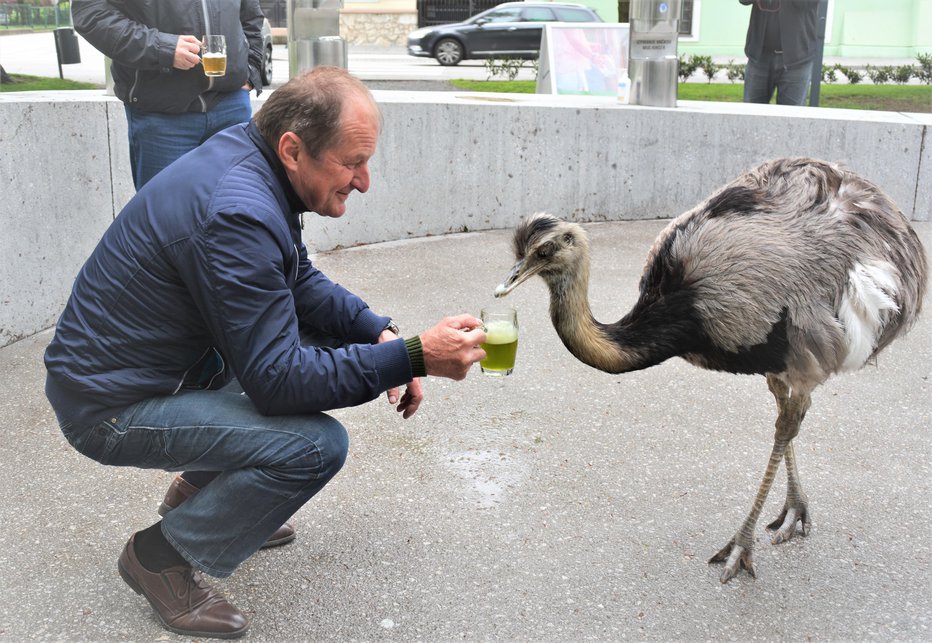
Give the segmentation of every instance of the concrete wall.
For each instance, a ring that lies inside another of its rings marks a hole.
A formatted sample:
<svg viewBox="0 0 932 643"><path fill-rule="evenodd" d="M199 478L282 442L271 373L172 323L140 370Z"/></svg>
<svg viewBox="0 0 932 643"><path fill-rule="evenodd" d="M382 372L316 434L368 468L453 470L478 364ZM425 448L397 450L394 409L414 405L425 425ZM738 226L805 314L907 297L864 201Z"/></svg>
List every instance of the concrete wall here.
<svg viewBox="0 0 932 643"><path fill-rule="evenodd" d="M932 145L923 144L932 125L932 116L756 105L681 102L675 110L616 105L603 99L523 95L376 91L386 121L378 151L371 164L373 182L369 193L351 196L346 215L338 220L306 215L305 239L312 251L461 231L510 227L529 211L546 210L575 221L667 218L681 213L742 170L772 157L804 154L844 163L881 185L912 219L932 220ZM0 347L53 325L68 296L73 277L112 218L133 194L128 163L125 119L121 103L98 92L0 93Z"/></svg>
<svg viewBox="0 0 932 643"><path fill-rule="evenodd" d="M416 10L404 11L384 11L376 12L369 9L350 6L342 10L339 19L340 23L339 34L350 44L362 44L382 46L406 46L408 34L416 29L418 16Z"/></svg>

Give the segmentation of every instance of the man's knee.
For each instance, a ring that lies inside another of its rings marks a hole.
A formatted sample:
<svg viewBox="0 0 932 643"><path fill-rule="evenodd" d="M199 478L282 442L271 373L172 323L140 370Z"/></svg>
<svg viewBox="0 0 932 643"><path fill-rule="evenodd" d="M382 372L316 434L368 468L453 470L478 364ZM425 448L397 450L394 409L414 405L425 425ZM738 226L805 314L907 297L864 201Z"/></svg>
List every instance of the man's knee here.
<svg viewBox="0 0 932 643"><path fill-rule="evenodd" d="M319 432L314 442L319 460L319 474L316 479L331 478L337 474L345 463L349 447L349 438L348 433L341 423L326 415L326 422Z"/></svg>

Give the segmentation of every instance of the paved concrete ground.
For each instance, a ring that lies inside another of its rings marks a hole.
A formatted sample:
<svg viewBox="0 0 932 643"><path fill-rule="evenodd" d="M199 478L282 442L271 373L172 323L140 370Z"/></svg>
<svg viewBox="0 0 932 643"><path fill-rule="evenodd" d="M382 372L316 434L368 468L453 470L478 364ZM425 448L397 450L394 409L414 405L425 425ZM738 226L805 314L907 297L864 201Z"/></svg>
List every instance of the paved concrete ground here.
<svg viewBox="0 0 932 643"><path fill-rule="evenodd" d="M335 480L295 517L299 538L287 547L258 553L220 586L254 620L248 641L350 641L822 640L932 640L932 315L929 310L910 335L893 344L874 367L833 380L817 391L797 446L802 478L812 503L812 535L773 547L758 528L757 579L742 575L724 587L705 560L726 543L749 508L769 452L775 408L763 379L706 372L676 360L642 372L613 376L584 367L566 352L549 323L545 288L539 280L520 287L510 298L521 314L519 362L513 377L489 379L476 370L462 383L428 379L426 401L416 418L403 422L383 400L334 413L351 431L349 462ZM116 558L131 532L155 522L157 505L172 476L168 473L103 467L73 452L61 437L42 393L42 354L48 331L0 350L0 486L0 640L184 640L160 629L147 603L128 588L116 573ZM480 309L511 264L508 231L496 231L376 245L328 253L316 259L322 268L413 333L446 314ZM602 320L617 320L634 299L640 266L663 221L589 224L593 250L592 310ZM782 473L764 510L765 523L781 508L785 486ZM932 223L916 225L927 248L932 248Z"/></svg>

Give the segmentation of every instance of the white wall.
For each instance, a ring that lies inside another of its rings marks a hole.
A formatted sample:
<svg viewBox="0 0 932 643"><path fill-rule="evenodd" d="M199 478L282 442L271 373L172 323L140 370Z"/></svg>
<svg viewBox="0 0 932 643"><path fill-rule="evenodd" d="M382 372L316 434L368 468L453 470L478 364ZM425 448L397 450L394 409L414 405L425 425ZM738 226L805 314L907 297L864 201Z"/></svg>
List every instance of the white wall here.
<svg viewBox="0 0 932 643"><path fill-rule="evenodd" d="M764 160L784 155L806 155L842 162L882 186L913 220L932 220L932 146L922 144L932 125L932 116L759 105L681 102L676 109L617 106L602 99L524 95L375 91L386 119L381 141L371 165L373 180L369 193L350 197L346 216L336 220L306 215L305 238L311 251L461 231L510 227L524 214L542 209L578 221L666 218L677 215L741 171ZM0 93L0 347L53 325L69 294L72 279L110 221L133 193L128 163L125 117L121 103L96 92Z"/></svg>

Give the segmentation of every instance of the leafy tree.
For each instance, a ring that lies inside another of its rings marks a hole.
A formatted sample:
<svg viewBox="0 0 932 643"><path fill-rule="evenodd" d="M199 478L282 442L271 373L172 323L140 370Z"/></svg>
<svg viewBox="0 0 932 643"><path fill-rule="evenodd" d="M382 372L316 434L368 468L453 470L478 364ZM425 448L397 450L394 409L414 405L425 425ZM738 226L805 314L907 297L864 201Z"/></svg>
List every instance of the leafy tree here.
<svg viewBox="0 0 932 643"><path fill-rule="evenodd" d="M699 66L695 56L691 56L684 54L678 58L678 75L681 82L686 82L693 74L697 70Z"/></svg>
<svg viewBox="0 0 932 643"><path fill-rule="evenodd" d="M863 79L863 74L856 69L847 67L840 64L836 64L836 68L848 79L849 84L859 84Z"/></svg>
<svg viewBox="0 0 932 643"><path fill-rule="evenodd" d="M932 84L932 53L926 54L918 54L917 58L920 64L919 68L915 73L916 77L924 84Z"/></svg>
<svg viewBox="0 0 932 643"><path fill-rule="evenodd" d="M737 80L744 81L745 77L746 66L742 64L736 64L730 59L729 62L725 67L728 80L733 83Z"/></svg>
<svg viewBox="0 0 932 643"><path fill-rule="evenodd" d="M866 72L868 76L874 84L882 84L889 81L893 72L893 67L887 66L875 67L869 64L866 67Z"/></svg>
<svg viewBox="0 0 932 643"><path fill-rule="evenodd" d="M696 56L693 58L697 59L698 66L707 77L707 82L711 83L715 75L722 67L718 64L714 63L711 56Z"/></svg>
<svg viewBox="0 0 932 643"><path fill-rule="evenodd" d="M912 65L902 65L896 67L892 75L894 82L898 84L907 84L913 75L914 69Z"/></svg>

